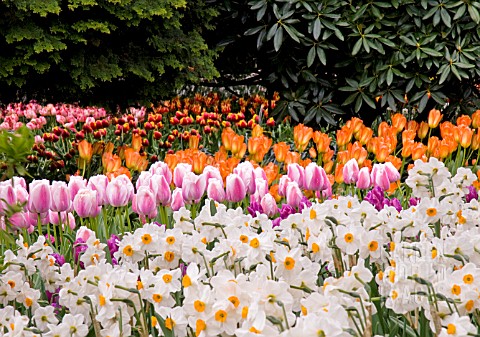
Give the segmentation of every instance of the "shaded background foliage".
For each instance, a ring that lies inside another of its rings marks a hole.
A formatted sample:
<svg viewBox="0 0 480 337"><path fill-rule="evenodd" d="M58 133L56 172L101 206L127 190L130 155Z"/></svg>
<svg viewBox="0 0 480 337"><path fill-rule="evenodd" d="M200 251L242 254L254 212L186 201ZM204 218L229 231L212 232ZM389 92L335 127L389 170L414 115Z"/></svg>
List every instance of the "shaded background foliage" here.
<svg viewBox="0 0 480 337"><path fill-rule="evenodd" d="M447 114L470 113L478 103L480 68L480 1L466 0L391 0L387 1L287 0L212 0L196 1L178 0L158 1L32 0L7 0L0 3L0 98L3 102L35 98L59 101L120 105L166 98L188 85L226 88L231 91L239 85L264 87L271 94L278 90L282 98L275 111L279 119L289 115L297 122L335 124L341 114L362 116L367 123L389 108L396 110L406 107L422 112L433 106L444 106L448 101Z"/></svg>
<svg viewBox="0 0 480 337"><path fill-rule="evenodd" d="M26 98L46 99L50 101L79 101L84 103L117 104L130 104L155 97L169 95L187 82L194 82L204 78L211 78L218 73L213 64L216 51L209 49L202 35L217 12L202 1L171 0L157 1L135 1L123 0L109 1L81 0L7 0L0 3L0 99L5 102Z"/></svg>

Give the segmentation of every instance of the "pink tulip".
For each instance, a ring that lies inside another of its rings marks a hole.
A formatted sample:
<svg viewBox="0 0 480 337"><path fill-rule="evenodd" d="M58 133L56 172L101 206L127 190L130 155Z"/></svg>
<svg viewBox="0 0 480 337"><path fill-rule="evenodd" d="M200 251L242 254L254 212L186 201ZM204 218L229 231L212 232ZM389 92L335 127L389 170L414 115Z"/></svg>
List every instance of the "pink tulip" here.
<svg viewBox="0 0 480 337"><path fill-rule="evenodd" d="M90 177L87 186L87 188L97 191L97 197L98 205L106 205L108 202L106 196L106 190L109 183L109 182L108 178L104 175L97 175Z"/></svg>
<svg viewBox="0 0 480 337"><path fill-rule="evenodd" d="M189 202L199 202L203 195L205 191L206 187L206 179L203 174L197 175L192 172L187 172L184 176L182 187L182 193L184 201Z"/></svg>
<svg viewBox="0 0 480 337"><path fill-rule="evenodd" d="M130 180L127 176L123 174L119 176L112 179L109 183L106 189L106 197L108 204L114 207L122 207L128 205L132 198L134 193L134 189L133 185Z"/></svg>
<svg viewBox="0 0 480 337"><path fill-rule="evenodd" d="M151 178L149 182L149 187L154 193L156 200L156 204L165 206L171 203L171 194L170 185L164 175L154 174Z"/></svg>
<svg viewBox="0 0 480 337"><path fill-rule="evenodd" d="M149 186L150 182L150 180L153 175L151 172L147 171L142 171L137 179L135 187L136 187L137 192L139 188L141 186Z"/></svg>
<svg viewBox="0 0 480 337"><path fill-rule="evenodd" d="M215 179L219 181L221 184L223 189L223 179L219 170L217 167L211 166L209 165L204 168L203 173L206 177L207 185L207 189L209 184L210 179Z"/></svg>
<svg viewBox="0 0 480 337"><path fill-rule="evenodd" d="M375 164L372 170L371 176L373 184L376 186L378 186L384 190L384 191L389 189L390 185L390 181L386 170L384 165L379 164Z"/></svg>
<svg viewBox="0 0 480 337"><path fill-rule="evenodd" d="M139 215L144 216L148 216L146 217L152 218L156 217L157 213L156 201L155 194L151 191L149 187L141 186L137 192L135 199L135 203L134 201L136 211ZM163 179L165 177L161 176ZM132 206L133 208L133 203Z"/></svg>
<svg viewBox="0 0 480 337"><path fill-rule="evenodd" d="M255 191L255 179L254 168L251 162L243 162L239 164L234 168L233 173L237 174L243 182L247 194L253 194ZM228 195L227 198L228 200Z"/></svg>
<svg viewBox="0 0 480 337"><path fill-rule="evenodd" d="M288 184L293 181L286 175L283 175L279 180L279 185L278 194L283 197L286 196L286 189Z"/></svg>
<svg viewBox="0 0 480 337"><path fill-rule="evenodd" d="M274 197L269 193L266 193L262 198L260 202L261 208L262 206L263 211L267 216L271 217L278 213L278 208Z"/></svg>
<svg viewBox="0 0 480 337"><path fill-rule="evenodd" d="M27 221L25 212L21 211L12 215L8 218L8 221L16 228L29 228L30 226L29 222Z"/></svg>
<svg viewBox="0 0 480 337"><path fill-rule="evenodd" d="M69 181L68 186L70 190L70 197L72 201L73 201L76 195L80 189L85 188L86 188L87 184L87 182L83 177L79 176L71 176Z"/></svg>
<svg viewBox="0 0 480 337"><path fill-rule="evenodd" d="M27 190L23 187L19 185L17 186L15 186L15 190L17 201L18 203L23 204L27 202L28 200L29 195Z"/></svg>
<svg viewBox="0 0 480 337"><path fill-rule="evenodd" d="M30 183L29 188L29 197L27 207L29 211L36 213L46 213L50 209L51 201L51 195L50 190L49 181L45 179L41 180L35 180Z"/></svg>
<svg viewBox="0 0 480 337"><path fill-rule="evenodd" d="M263 198L263 196L269 192L268 183L267 181L262 178L256 178L255 180L255 184L256 188L255 193L251 196L251 200L256 201L254 202L260 203L261 199Z"/></svg>
<svg viewBox="0 0 480 337"><path fill-rule="evenodd" d="M228 175L226 179L226 199L231 202L239 202L245 198L246 194L246 190L244 182L238 174L233 173L229 175Z"/></svg>
<svg viewBox="0 0 480 337"><path fill-rule="evenodd" d="M6 211L8 210L8 206L12 205L12 206L16 204L17 202L17 197L16 192L14 188L11 184L7 185L4 185L0 186L0 215L5 215Z"/></svg>
<svg viewBox="0 0 480 337"><path fill-rule="evenodd" d="M75 218L71 212L61 212L59 218L59 213L50 211L49 214L49 219L50 223L58 226L61 225L65 227L64 225L68 224L71 229L75 229Z"/></svg>
<svg viewBox="0 0 480 337"><path fill-rule="evenodd" d="M259 166L254 169L254 177L257 178L261 178L267 181L268 181L267 175L262 167Z"/></svg>
<svg viewBox="0 0 480 337"><path fill-rule="evenodd" d="M185 201L184 203L182 189L180 188L176 188L173 192L172 194L172 198L171 207L173 211L177 211L181 208L185 206Z"/></svg>
<svg viewBox="0 0 480 337"><path fill-rule="evenodd" d="M390 182L395 182L400 179L400 174L393 164L390 162L385 162L384 167L385 165L385 169L387 172L388 177Z"/></svg>
<svg viewBox="0 0 480 337"><path fill-rule="evenodd" d="M225 200L226 194L223 187L223 183L221 180L213 178L208 179L207 194L208 198L212 199L218 202L222 202Z"/></svg>
<svg viewBox="0 0 480 337"><path fill-rule="evenodd" d="M54 212L63 212L71 209L72 202L70 196L70 191L66 183L61 181L53 181L50 187L51 197L52 195L52 201L50 206L50 210Z"/></svg>
<svg viewBox="0 0 480 337"><path fill-rule="evenodd" d="M176 187L183 188L183 183L185 174L188 172L192 172L192 165L184 163L180 163L175 167L173 175L173 180Z"/></svg>
<svg viewBox="0 0 480 337"><path fill-rule="evenodd" d="M301 189L304 188L305 184L305 175L304 168L297 163L293 163L288 165L287 170L287 174L291 181L295 181Z"/></svg>
<svg viewBox="0 0 480 337"><path fill-rule="evenodd" d="M79 190L73 202L74 211L75 210L79 217L84 218L91 217L95 217L99 214L101 210L101 206L98 205L97 196L97 192L89 189L85 188L80 190Z"/></svg>
<svg viewBox="0 0 480 337"><path fill-rule="evenodd" d="M293 181L288 184L286 190L286 200L289 205L295 208L298 207L303 196L303 194L297 182Z"/></svg>
<svg viewBox="0 0 480 337"><path fill-rule="evenodd" d="M345 184L352 184L356 182L358 178L359 168L356 159L351 158L344 166L343 169L343 177Z"/></svg>
<svg viewBox="0 0 480 337"><path fill-rule="evenodd" d="M149 170L152 174L159 174L164 176L169 186L171 184L172 180L172 172L171 172L169 167L165 162L159 161L153 164L152 164Z"/></svg>
<svg viewBox="0 0 480 337"><path fill-rule="evenodd" d="M41 213L36 213L28 211L26 212L25 213L25 218L31 227L32 226L37 227L38 223L38 219L40 218L40 222L43 227L49 223L49 212Z"/></svg>
<svg viewBox="0 0 480 337"><path fill-rule="evenodd" d="M364 167L359 170L358 177L356 184L356 187L360 189L367 189L371 187L371 178L368 167Z"/></svg>
<svg viewBox="0 0 480 337"><path fill-rule="evenodd" d="M79 228L76 234L76 239L75 241L79 239L82 239L85 244L89 239L91 237L95 235L95 233L91 230L84 226L83 226Z"/></svg>
<svg viewBox="0 0 480 337"><path fill-rule="evenodd" d="M321 167L314 163L309 163L305 169L305 189L314 191L318 191L323 189L325 185L324 180L324 176L321 172L325 173L322 167Z"/></svg>

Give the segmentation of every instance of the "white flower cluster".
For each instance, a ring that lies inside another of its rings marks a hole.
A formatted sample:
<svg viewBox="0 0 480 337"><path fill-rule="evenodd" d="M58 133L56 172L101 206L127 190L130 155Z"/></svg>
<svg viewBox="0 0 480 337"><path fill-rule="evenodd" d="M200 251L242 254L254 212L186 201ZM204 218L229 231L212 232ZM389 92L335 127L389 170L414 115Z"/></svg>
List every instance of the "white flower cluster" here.
<svg viewBox="0 0 480 337"><path fill-rule="evenodd" d="M231 209L208 201L194 220L184 207L174 214L174 229L149 223L132 233L125 233L119 241L114 263L93 231L83 228L79 230L86 246L77 265L72 261L59 267L43 237L29 247L20 237L17 252L7 251L0 274L0 332L7 336L86 336L90 326L99 336L164 335L172 331L178 337L240 336L334 336L369 335L377 308L388 308L399 315L404 315L413 327L418 326L419 311L429 320L431 329L439 336L464 336L477 332L468 315L480 308L480 254L479 205L476 199L467 203L462 199L473 179L470 171L461 169L452 178L441 164L432 160L428 163L419 163L409 172L408 185L421 197L417 204L401 210L386 206L379 212L369 203L353 197L341 197L313 205L281 221L276 228L265 215L246 216L241 208ZM44 289L58 296L58 308L42 303L39 289Z"/></svg>

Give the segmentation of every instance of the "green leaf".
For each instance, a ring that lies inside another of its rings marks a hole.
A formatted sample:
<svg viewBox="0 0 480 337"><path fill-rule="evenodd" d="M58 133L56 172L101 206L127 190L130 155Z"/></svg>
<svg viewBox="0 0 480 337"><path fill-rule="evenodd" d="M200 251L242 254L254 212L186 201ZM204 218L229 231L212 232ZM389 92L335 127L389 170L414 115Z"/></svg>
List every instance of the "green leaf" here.
<svg viewBox="0 0 480 337"><path fill-rule="evenodd" d="M419 107L418 108L419 112L422 112L425 108L428 101L428 96L429 95L425 94L424 95L421 99L419 103Z"/></svg>
<svg viewBox="0 0 480 337"><path fill-rule="evenodd" d="M354 108L355 112L359 112L363 103L362 96L360 95L358 95L357 99L356 99Z"/></svg>
<svg viewBox="0 0 480 337"><path fill-rule="evenodd" d="M274 36L274 48L277 53L283 42L283 31L282 27L279 27L276 32Z"/></svg>
<svg viewBox="0 0 480 337"><path fill-rule="evenodd" d="M459 19L462 18L465 13L467 9L467 5L463 5L456 9L456 13L453 19L454 21Z"/></svg>
<svg viewBox="0 0 480 337"><path fill-rule="evenodd" d="M445 25L450 28L451 26L451 19L450 15L449 15L447 10L443 8L441 8L440 11L442 20Z"/></svg>
<svg viewBox="0 0 480 337"><path fill-rule="evenodd" d="M318 47L317 46L316 50L318 57L321 63L322 63L325 67L327 63L325 51L322 48Z"/></svg>
<svg viewBox="0 0 480 337"><path fill-rule="evenodd" d="M363 40L363 46L366 52L369 53L370 53L370 46L369 41L365 38L361 39Z"/></svg>
<svg viewBox="0 0 480 337"><path fill-rule="evenodd" d="M299 38L302 37L304 37L304 35L296 30L293 26L283 25L283 27L290 37L295 41L299 43L300 42Z"/></svg>
<svg viewBox="0 0 480 337"><path fill-rule="evenodd" d="M470 4L468 4L468 11L470 16L475 23L478 24L480 23L480 16L479 12L475 7Z"/></svg>
<svg viewBox="0 0 480 337"><path fill-rule="evenodd" d="M387 72L386 81L388 86L390 86L392 84L393 80L393 73L392 68L389 68Z"/></svg>
<svg viewBox="0 0 480 337"><path fill-rule="evenodd" d="M422 47L421 50L425 53L431 56L438 57L444 56L441 53L435 50L430 48Z"/></svg>
<svg viewBox="0 0 480 337"><path fill-rule="evenodd" d="M316 53L316 49L315 46L312 46L309 51L307 55L307 67L311 67L314 61Z"/></svg>
<svg viewBox="0 0 480 337"><path fill-rule="evenodd" d="M246 31L245 31L244 35L248 35L247 36L256 34L257 33L266 27L262 26L259 26L257 27L256 27L249 29Z"/></svg>
<svg viewBox="0 0 480 337"><path fill-rule="evenodd" d="M375 102L366 94L362 92L361 95L361 96L363 100L364 101L371 107L374 109L376 108Z"/></svg>
<svg viewBox="0 0 480 337"><path fill-rule="evenodd" d="M313 36L315 40L319 40L318 39L321 33L321 22L319 17L318 16L314 22L313 29Z"/></svg>
<svg viewBox="0 0 480 337"><path fill-rule="evenodd" d="M362 45L362 40L364 39L360 38L355 44L352 51L352 56L354 56L359 52Z"/></svg>

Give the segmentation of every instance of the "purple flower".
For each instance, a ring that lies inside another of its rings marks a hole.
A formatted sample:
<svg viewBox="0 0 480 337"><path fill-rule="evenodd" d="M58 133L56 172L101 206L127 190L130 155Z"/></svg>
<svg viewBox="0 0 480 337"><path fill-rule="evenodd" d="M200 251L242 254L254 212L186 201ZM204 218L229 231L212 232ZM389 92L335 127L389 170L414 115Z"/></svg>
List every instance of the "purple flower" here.
<svg viewBox="0 0 480 337"><path fill-rule="evenodd" d="M383 190L378 186L377 186L368 192L364 199L365 200L372 204L378 211L382 210L385 204L384 201L385 199Z"/></svg>
<svg viewBox="0 0 480 337"><path fill-rule="evenodd" d="M469 189L469 193L465 195L466 199L467 204L468 203L472 200L474 199L477 200L478 198L478 193L475 187L473 186L469 186L468 189Z"/></svg>
<svg viewBox="0 0 480 337"><path fill-rule="evenodd" d="M272 228L274 228L280 226L280 223L282 219L281 217L278 217L272 221Z"/></svg>
<svg viewBox="0 0 480 337"><path fill-rule="evenodd" d="M74 259L75 263L78 263L79 261L80 254L84 253L87 249L87 246L82 238L77 238L74 243L73 247L74 253ZM84 267L83 262L80 262L81 269L82 268Z"/></svg>
<svg viewBox="0 0 480 337"><path fill-rule="evenodd" d="M412 206L417 206L419 201L421 200L418 198L413 198L413 197L409 199L409 205Z"/></svg>
<svg viewBox="0 0 480 337"><path fill-rule="evenodd" d="M282 204L282 206L280 210L280 215L281 219L286 219L289 215L297 213L296 212L296 210L291 206L287 204Z"/></svg>
<svg viewBox="0 0 480 337"><path fill-rule="evenodd" d="M186 275L187 271L187 269L188 265L184 263L180 263L179 267L181 271L182 275L182 277Z"/></svg>
<svg viewBox="0 0 480 337"><path fill-rule="evenodd" d="M265 213L263 211L263 209L259 202L258 204L256 201L253 201L249 204L251 205L247 207L248 212L254 217L255 217L257 212L261 213Z"/></svg>
<svg viewBox="0 0 480 337"><path fill-rule="evenodd" d="M107 244L110 252L111 257L113 257L113 254L118 251L118 246L119 238L117 235L113 234L112 234L110 238L107 240Z"/></svg>
<svg viewBox="0 0 480 337"><path fill-rule="evenodd" d="M393 207L399 212L403 209L402 208L400 201L396 198L392 198L394 199L389 200L389 202L388 206L392 206Z"/></svg>
<svg viewBox="0 0 480 337"><path fill-rule="evenodd" d="M312 204L309 199L305 196L303 196L299 204L299 208L298 206L299 212L300 212L304 209L312 206Z"/></svg>
<svg viewBox="0 0 480 337"><path fill-rule="evenodd" d="M65 258L64 256L57 253L53 253L52 255L55 259L55 261L61 268L65 262Z"/></svg>

